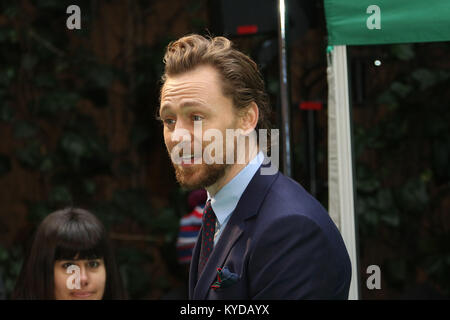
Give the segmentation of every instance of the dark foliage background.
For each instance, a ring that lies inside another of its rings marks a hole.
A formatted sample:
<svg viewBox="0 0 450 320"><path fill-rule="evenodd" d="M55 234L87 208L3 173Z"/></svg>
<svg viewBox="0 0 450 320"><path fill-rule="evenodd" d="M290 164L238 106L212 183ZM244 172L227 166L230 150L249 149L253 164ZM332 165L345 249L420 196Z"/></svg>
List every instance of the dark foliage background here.
<svg viewBox="0 0 450 320"><path fill-rule="evenodd" d="M351 47L349 51L353 65L354 146L355 150L357 199L356 204L360 236L361 273L365 274L368 265L377 263L384 272L384 287L389 290L389 298L437 298L450 297L450 250L448 246L450 239L450 116L449 105L450 65L447 58L450 52L450 43L423 43L382 46ZM379 297L381 293L369 292L362 282L363 296L374 298ZM377 68L373 63L378 58L383 63ZM357 75L358 70L365 70Z"/></svg>
<svg viewBox="0 0 450 320"><path fill-rule="evenodd" d="M75 3L81 8L82 30L67 30L66 25L66 9L73 1L2 1L0 11L0 120L2 146L0 150L0 175L3 180L1 223L3 236L0 252L0 267L8 296L14 285L25 250L38 223L49 213L59 208L70 205L85 207L97 214L111 232L117 251L118 260L130 298L160 298L174 288L183 288L185 277L184 269L177 265L175 245L180 215L188 213L185 192L176 186L162 141L161 126L155 120L164 47L178 34L170 32L147 32L145 28L154 26L152 19L160 13L164 13L157 21L170 24L173 20L181 17L184 22L180 29L195 31L200 18L196 15L202 3L198 1L183 4L124 1L79 1Z"/></svg>

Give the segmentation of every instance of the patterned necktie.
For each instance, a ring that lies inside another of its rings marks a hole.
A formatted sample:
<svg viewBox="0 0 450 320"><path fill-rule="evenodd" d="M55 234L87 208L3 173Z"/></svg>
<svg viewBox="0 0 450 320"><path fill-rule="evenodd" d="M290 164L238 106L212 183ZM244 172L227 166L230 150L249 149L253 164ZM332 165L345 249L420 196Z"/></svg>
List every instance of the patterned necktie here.
<svg viewBox="0 0 450 320"><path fill-rule="evenodd" d="M198 272L198 278L199 278L208 259L214 247L214 237L215 231L216 217L211 205L210 199L206 204L203 211L202 224L202 239L200 255L199 259Z"/></svg>

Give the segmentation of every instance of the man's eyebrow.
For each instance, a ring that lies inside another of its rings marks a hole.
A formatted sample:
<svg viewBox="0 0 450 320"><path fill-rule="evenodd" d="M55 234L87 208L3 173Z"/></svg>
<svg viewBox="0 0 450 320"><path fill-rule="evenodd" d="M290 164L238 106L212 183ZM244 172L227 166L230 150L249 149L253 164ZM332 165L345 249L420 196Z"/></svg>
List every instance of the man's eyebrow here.
<svg viewBox="0 0 450 320"><path fill-rule="evenodd" d="M201 101L199 100L187 100L183 102L182 102L180 106L181 108L184 107L189 107L204 106L206 107L207 105Z"/></svg>
<svg viewBox="0 0 450 320"><path fill-rule="evenodd" d="M207 104L203 103L202 101L196 100L185 100L187 101L183 101L180 105L180 108L192 107L196 107L198 106L208 108ZM159 110L159 114L160 116L164 109L169 108L173 105L172 104L168 102L165 103L164 102Z"/></svg>

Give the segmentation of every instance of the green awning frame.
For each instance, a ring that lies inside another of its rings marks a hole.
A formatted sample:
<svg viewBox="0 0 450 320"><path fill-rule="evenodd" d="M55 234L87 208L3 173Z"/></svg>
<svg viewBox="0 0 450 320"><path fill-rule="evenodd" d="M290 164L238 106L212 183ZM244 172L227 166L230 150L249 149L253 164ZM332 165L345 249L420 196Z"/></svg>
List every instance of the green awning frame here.
<svg viewBox="0 0 450 320"><path fill-rule="evenodd" d="M359 45L405 43L442 41L450 41L450 0L324 0L329 45Z"/></svg>
<svg viewBox="0 0 450 320"><path fill-rule="evenodd" d="M450 0L324 0L326 21L328 32L328 46L327 50L328 64L328 130L329 212L331 217L340 230L349 253L352 266L352 276L349 294L349 299L360 299L360 286L365 285L359 281L359 266L357 250L357 240L355 220L354 195L354 168L352 154L352 146L347 55L347 45L367 45L426 42L450 41Z"/></svg>

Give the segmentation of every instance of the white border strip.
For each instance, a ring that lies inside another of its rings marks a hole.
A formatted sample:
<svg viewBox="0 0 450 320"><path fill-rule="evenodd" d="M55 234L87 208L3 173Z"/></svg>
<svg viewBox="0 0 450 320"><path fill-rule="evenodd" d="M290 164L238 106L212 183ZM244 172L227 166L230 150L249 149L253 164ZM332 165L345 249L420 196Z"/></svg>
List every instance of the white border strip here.
<svg viewBox="0 0 450 320"><path fill-rule="evenodd" d="M329 103L328 107L329 147L329 209L330 215L340 230L349 254L352 266L352 278L350 286L349 299L356 300L359 298L358 273L358 265L356 245L353 175L352 151L351 138L351 126L349 96L348 80L347 57L346 46L334 46L331 56L331 66L328 67Z"/></svg>

